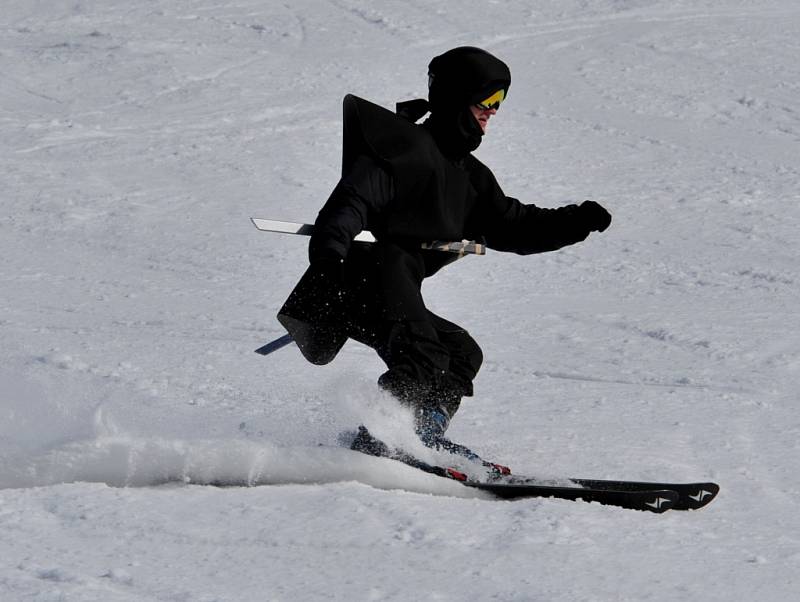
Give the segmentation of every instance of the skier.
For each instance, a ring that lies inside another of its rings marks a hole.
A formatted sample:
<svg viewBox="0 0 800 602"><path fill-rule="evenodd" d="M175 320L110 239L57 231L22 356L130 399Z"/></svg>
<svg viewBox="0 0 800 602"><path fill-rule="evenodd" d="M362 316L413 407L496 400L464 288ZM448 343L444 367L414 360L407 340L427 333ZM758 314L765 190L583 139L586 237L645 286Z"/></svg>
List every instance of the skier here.
<svg viewBox="0 0 800 602"><path fill-rule="evenodd" d="M479 240L491 249L526 255L554 250L582 241L593 231L602 232L610 225L611 215L593 200L549 210L505 196L490 170L471 154L478 146L511 87L508 65L483 49L460 46L434 58L429 65L428 100L419 99L397 104L397 114L354 96L344 98L344 139L342 177L317 217L309 247L310 266L278 315L308 360L318 365L330 362L349 337L375 349L388 368L378 379L378 385L414 412L416 433L426 445L436 448L451 443L443 436L463 397L473 395L473 381L483 361L481 349L467 331L427 310L421 294L422 281L456 258L455 254L421 249L420 243L436 240ZM362 230L369 230L376 236L376 244L353 243L353 237ZM416 124L428 111L430 115L422 124Z"/></svg>

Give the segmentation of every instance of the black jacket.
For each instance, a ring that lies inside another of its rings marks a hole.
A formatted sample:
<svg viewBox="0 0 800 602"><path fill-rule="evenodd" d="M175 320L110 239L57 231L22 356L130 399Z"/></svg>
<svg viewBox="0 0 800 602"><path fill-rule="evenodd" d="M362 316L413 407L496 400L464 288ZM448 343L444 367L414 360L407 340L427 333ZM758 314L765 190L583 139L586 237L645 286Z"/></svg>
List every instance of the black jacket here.
<svg viewBox="0 0 800 602"><path fill-rule="evenodd" d="M369 229L378 240L418 249L421 242L475 240L484 242L490 249L526 254L550 251L584 240L592 230L582 217L577 205L546 209L523 203L504 194L490 170L471 154L461 157L447 157L440 149L448 146L437 142L435 123L415 124L371 102L349 95L344 98L344 132L342 178L318 215L309 247L311 265L277 316L310 362L320 364L330 362L347 339L340 326L347 321L343 314L347 308L315 277L314 266L324 260L349 258L355 234ZM425 276L429 276L457 256L430 250L425 259Z"/></svg>
<svg viewBox="0 0 800 602"><path fill-rule="evenodd" d="M415 243L442 240L459 241L463 239L483 241L491 249L527 254L551 251L584 240L590 232L590 228L581 217L576 204L554 209L540 208L505 195L490 170L471 154L458 158L445 157L440 151L431 128L412 124L383 108L353 96L345 97L345 147L342 178L318 216L309 249L310 260L323 256L346 257L353 237L362 230L371 230L376 238Z"/></svg>

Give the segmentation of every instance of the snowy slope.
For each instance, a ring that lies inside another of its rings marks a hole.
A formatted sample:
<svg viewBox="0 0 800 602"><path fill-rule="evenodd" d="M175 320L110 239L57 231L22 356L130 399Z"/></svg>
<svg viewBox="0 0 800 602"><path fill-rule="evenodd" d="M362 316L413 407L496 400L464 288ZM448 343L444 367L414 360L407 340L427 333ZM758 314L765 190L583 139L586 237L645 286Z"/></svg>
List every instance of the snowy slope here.
<svg viewBox="0 0 800 602"><path fill-rule="evenodd" d="M0 334L0 600L398 600L795 600L800 587L800 522L797 517L800 366L798 240L800 217L800 5L794 0L559 0L475 2L329 0L292 2L4 0L0 18ZM487 361L452 427L452 436L525 474L716 481L724 488L715 504L700 512L648 515L595 505L542 500L507 503L487 500L454 484L337 447L338 435L365 419L386 429L391 411L373 383L383 366L370 350L351 343L329 367L312 367L291 347L265 359L251 350L283 333L273 316L305 267L305 239L256 232L248 216L311 221L336 181L340 161L341 97L352 92L386 105L425 94L425 69L431 56L463 43L485 47L510 63L512 90L478 153L510 195L547 207L592 198L609 207L615 219L609 231L560 252L524 258L497 253L461 260L425 285L430 307L467 327L483 346ZM221 489L192 484L211 480L269 485Z"/></svg>

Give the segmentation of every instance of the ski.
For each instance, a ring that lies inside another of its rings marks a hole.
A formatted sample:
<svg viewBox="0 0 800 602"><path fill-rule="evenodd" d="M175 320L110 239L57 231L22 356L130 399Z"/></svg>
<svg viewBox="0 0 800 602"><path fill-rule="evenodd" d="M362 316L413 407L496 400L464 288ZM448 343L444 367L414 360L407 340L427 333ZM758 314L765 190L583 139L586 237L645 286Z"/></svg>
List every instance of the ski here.
<svg viewBox="0 0 800 602"><path fill-rule="evenodd" d="M608 487L594 487L578 484L570 486L535 483L530 478L520 482L508 481L479 481L471 479L464 473L456 469L429 464L404 452L395 452L381 457L398 461L431 474L455 480L465 486L487 492L502 500L515 500L540 497L577 501L592 502L629 509L659 513L676 508L680 501L680 494L672 490L655 487L648 489L633 489L627 490Z"/></svg>
<svg viewBox="0 0 800 602"><path fill-rule="evenodd" d="M401 450L393 450L374 437L363 427L359 427L358 435L351 448L359 452L394 460L434 475L455 480L465 486L490 493L499 499L512 500L540 497L589 502L655 513L663 513L670 509L685 510L697 508L710 502L720 489L714 483L689 484L670 484L622 481L579 479L568 479L573 485L553 484L527 477L511 476L498 469L488 481L475 480L457 469L430 464ZM482 467L500 466L482 460ZM691 495L696 495L699 500L692 502Z"/></svg>

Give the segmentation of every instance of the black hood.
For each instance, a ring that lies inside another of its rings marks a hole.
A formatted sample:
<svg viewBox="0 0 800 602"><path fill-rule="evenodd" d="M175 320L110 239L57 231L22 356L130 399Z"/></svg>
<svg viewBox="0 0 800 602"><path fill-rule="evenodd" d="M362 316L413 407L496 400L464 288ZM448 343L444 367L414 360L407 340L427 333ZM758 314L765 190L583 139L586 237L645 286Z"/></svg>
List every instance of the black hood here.
<svg viewBox="0 0 800 602"><path fill-rule="evenodd" d="M500 89L507 91L511 84L510 70L504 62L486 51L475 47L464 46L452 49L434 58L429 65L429 105L432 116L426 124L445 153L451 156L463 156L476 149L480 144L483 134L479 124L470 111L470 107Z"/></svg>
<svg viewBox="0 0 800 602"><path fill-rule="evenodd" d="M464 46L450 50L432 59L429 65L429 100L432 113L454 112L483 100L492 93L502 88L507 92L511 82L510 70L504 62L486 51L475 47Z"/></svg>

